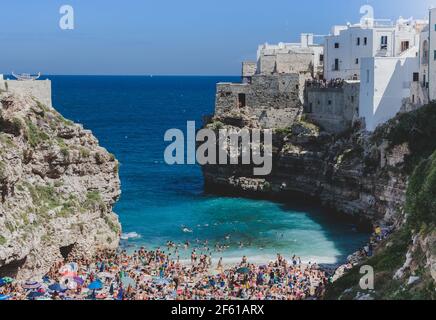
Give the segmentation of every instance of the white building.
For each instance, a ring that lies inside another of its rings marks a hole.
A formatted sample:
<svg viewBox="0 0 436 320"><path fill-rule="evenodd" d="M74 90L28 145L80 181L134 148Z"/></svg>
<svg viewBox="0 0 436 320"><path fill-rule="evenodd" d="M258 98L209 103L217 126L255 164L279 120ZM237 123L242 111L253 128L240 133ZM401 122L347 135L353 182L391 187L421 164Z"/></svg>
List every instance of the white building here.
<svg viewBox="0 0 436 320"><path fill-rule="evenodd" d="M436 100L436 8L432 8L429 12L428 40L428 61L427 65L428 69L428 90L429 100L432 101ZM425 57L422 62L425 70L425 62L426 64ZM426 45L423 43L424 48L422 52L425 52Z"/></svg>
<svg viewBox="0 0 436 320"><path fill-rule="evenodd" d="M363 58L361 68L359 116L365 119L366 130L370 131L374 131L377 126L387 121L393 117L401 110L404 100L410 97L412 82L417 79L419 72L419 63L418 48L414 46L397 57L381 57Z"/></svg>
<svg viewBox="0 0 436 320"><path fill-rule="evenodd" d="M314 34L302 34L300 43L280 43L276 45L267 44L259 45L257 53L257 73L262 74L285 73L285 74L296 73L311 71L314 75L314 76L322 74L323 70L324 55L323 54L324 49L322 45L314 44Z"/></svg>
<svg viewBox="0 0 436 320"><path fill-rule="evenodd" d="M387 20L373 20L369 23L363 25L359 24L343 26L334 26L332 29L332 34L325 38L325 47L324 52L325 58L324 71L324 75L327 80L335 79L356 80L360 79L361 62L363 58L374 57L393 57L398 56L409 49L418 45L419 39L419 32L416 28L416 21L411 19L407 20L400 18L395 24Z"/></svg>

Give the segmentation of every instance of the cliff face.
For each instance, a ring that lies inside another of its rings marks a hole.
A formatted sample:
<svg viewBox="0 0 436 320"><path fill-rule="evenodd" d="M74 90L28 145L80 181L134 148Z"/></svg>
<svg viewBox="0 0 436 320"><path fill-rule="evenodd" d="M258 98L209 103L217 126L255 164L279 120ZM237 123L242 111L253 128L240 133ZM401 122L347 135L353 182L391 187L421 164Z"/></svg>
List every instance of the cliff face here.
<svg viewBox="0 0 436 320"><path fill-rule="evenodd" d="M324 205L354 218L373 222L382 220L393 225L397 221L405 199L406 183L406 175L396 168L403 166L404 158L409 152L407 144L390 145L382 138L375 139L357 128L339 136L327 134L315 125L297 117L292 124L284 128L274 127L273 148L273 169L271 175L264 177L252 176L252 168L248 166L203 166L207 190L220 192L222 190L265 197L280 197L286 199L295 195L302 195L319 200ZM213 118L209 128L220 122L221 127L244 128L264 128L256 118L247 116L243 109Z"/></svg>
<svg viewBox="0 0 436 320"><path fill-rule="evenodd" d="M10 275L20 279L46 273L54 262L66 257L91 257L99 250L115 249L118 245L121 228L116 215L111 211L120 194L120 185L117 160L103 148L99 147L97 139L88 130L63 118L55 109L48 107L29 97L9 95L2 97L0 111L0 275Z"/></svg>
<svg viewBox="0 0 436 320"><path fill-rule="evenodd" d="M379 225L392 226L394 231L389 237L374 245L374 255L370 258L363 258L351 263L354 267L327 289L326 299L435 299L436 269L436 236L435 232L436 214L436 129L436 104L430 104L412 112L400 114L370 134L356 127L339 135L327 135L318 127L298 116L287 128L274 128L273 149L273 172L265 177L252 176L252 167L239 165L229 166L208 165L203 167L207 190L215 192L237 193L265 197L279 197L289 201L293 195L306 196L317 200L343 214ZM240 128L262 128L258 119L242 109L226 115L217 114L207 126L216 129L225 127ZM361 290L359 283L362 276L359 271L362 264L374 267L375 290Z"/></svg>

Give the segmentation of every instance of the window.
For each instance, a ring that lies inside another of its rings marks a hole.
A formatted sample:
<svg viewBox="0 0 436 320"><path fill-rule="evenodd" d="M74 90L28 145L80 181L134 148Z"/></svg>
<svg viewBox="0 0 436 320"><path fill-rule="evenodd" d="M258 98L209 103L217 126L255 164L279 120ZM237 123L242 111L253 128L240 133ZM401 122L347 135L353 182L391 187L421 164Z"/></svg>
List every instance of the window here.
<svg viewBox="0 0 436 320"><path fill-rule="evenodd" d="M435 32L436 30L436 23L435 25Z"/></svg>
<svg viewBox="0 0 436 320"><path fill-rule="evenodd" d="M436 62L436 49L434 52L434 59Z"/></svg>
<svg viewBox="0 0 436 320"><path fill-rule="evenodd" d="M381 39L381 48L382 50L386 50L388 47L388 36L382 36Z"/></svg>
<svg viewBox="0 0 436 320"><path fill-rule="evenodd" d="M419 74L420 73L417 72L413 73L413 82L419 82Z"/></svg>
<svg viewBox="0 0 436 320"><path fill-rule="evenodd" d="M331 105L332 104L332 100L328 100L328 105Z"/></svg>
<svg viewBox="0 0 436 320"><path fill-rule="evenodd" d="M308 113L312 113L313 104L311 103L309 103L309 107L307 111Z"/></svg>
<svg viewBox="0 0 436 320"><path fill-rule="evenodd" d="M357 39L357 46L360 46L361 40L361 39L359 36Z"/></svg>
<svg viewBox="0 0 436 320"><path fill-rule="evenodd" d="M351 96L350 98L352 103L354 103L354 96Z"/></svg>
<svg viewBox="0 0 436 320"><path fill-rule="evenodd" d="M423 51L422 58L422 64L426 65L428 64L429 54L428 42L426 39L423 43L422 48L422 53Z"/></svg>
<svg viewBox="0 0 436 320"><path fill-rule="evenodd" d="M366 75L367 81L365 82L370 83L370 71L368 68L366 71Z"/></svg>
<svg viewBox="0 0 436 320"><path fill-rule="evenodd" d="M325 55L321 54L320 53L319 60L321 63L324 62L324 56Z"/></svg>
<svg viewBox="0 0 436 320"><path fill-rule="evenodd" d="M403 52L409 49L410 44L409 41L402 41L401 44L401 52Z"/></svg>
<svg viewBox="0 0 436 320"><path fill-rule="evenodd" d="M356 58L355 60L355 64L359 64L359 58Z"/></svg>
<svg viewBox="0 0 436 320"><path fill-rule="evenodd" d="M364 45L366 46L368 42L368 38L366 37L364 37Z"/></svg>
<svg viewBox="0 0 436 320"><path fill-rule="evenodd" d="M333 71L339 71L339 59L335 59L335 63L334 66Z"/></svg>
<svg viewBox="0 0 436 320"><path fill-rule="evenodd" d="M337 41L334 45L334 46L337 50L340 46L338 42Z"/></svg>

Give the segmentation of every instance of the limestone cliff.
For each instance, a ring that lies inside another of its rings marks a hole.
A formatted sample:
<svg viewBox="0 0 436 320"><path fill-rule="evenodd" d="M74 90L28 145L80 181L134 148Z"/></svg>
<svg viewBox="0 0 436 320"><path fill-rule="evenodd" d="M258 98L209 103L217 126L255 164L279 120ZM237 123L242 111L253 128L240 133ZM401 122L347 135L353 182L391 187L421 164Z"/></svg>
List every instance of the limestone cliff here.
<svg viewBox="0 0 436 320"><path fill-rule="evenodd" d="M435 244L436 200L436 154L430 157L436 149L436 126L436 104L431 104L411 112L398 115L371 134L361 129L358 124L353 128L338 135L327 134L319 127L306 121L304 116L296 116L293 122L284 128L271 127L275 133L273 139L273 169L271 174L265 177L252 176L252 166L232 165L207 165L203 167L206 189L213 192L248 195L258 197L279 198L288 202L295 196L306 197L347 216L376 225L386 226L394 230L391 236L376 246L374 255L371 259L358 261L352 270L329 288L326 297L331 299L346 298L358 299L363 298L395 299L408 298L435 298L436 268ZM206 126L217 130L225 127L238 128L265 128L256 116L243 108L224 114L216 114ZM369 293L359 289L359 267L364 263L374 267L376 275L376 289Z"/></svg>
<svg viewBox="0 0 436 320"><path fill-rule="evenodd" d="M63 118L55 109L42 104L31 97L7 95L2 97L0 109L0 275L11 275L21 279L36 275L43 275L54 262L66 256L83 257L92 257L98 250L117 249L121 229L117 218L112 209L120 194L120 185L117 160L103 148L99 146L97 140L90 131Z"/></svg>
<svg viewBox="0 0 436 320"><path fill-rule="evenodd" d="M406 183L406 175L394 168L401 165L408 152L408 146L403 144L396 146L389 145L382 137L375 139L357 127L339 136L332 135L324 132L317 126L304 120L304 116L296 117L294 122L283 128L274 127L273 148L273 171L268 177L258 177L252 176L253 169L249 166L204 166L203 170L207 190L217 192L224 191L265 197L289 199L298 195L318 200L325 206L363 221L384 221L391 224L395 223L405 199ZM250 117L243 109L228 114L214 117L208 127L216 127L249 128L266 128L256 118Z"/></svg>

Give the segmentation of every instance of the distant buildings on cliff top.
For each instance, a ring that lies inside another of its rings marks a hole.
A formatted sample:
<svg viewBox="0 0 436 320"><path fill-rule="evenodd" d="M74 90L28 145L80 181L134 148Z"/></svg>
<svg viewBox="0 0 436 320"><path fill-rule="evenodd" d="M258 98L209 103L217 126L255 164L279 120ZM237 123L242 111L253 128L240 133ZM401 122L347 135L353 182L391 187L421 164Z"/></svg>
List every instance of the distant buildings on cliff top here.
<svg viewBox="0 0 436 320"><path fill-rule="evenodd" d="M333 27L330 35L324 36L324 45L314 44L314 34L302 34L300 43L280 43L276 45L265 44L258 47L256 62L244 62L242 69L242 84L218 84L217 103L218 113L237 105L247 105L251 95L255 95L265 82L265 76L289 78L292 73L299 79L293 79L292 86L280 86L279 80L276 87L268 86L269 91L277 89L277 93L287 95L296 90L308 117L328 131L339 132L349 127L357 118L365 121L367 131L373 131L379 125L394 117L400 111L410 111L436 99L436 9L429 9L429 20L398 19L395 23L388 20L365 19L358 24ZM276 99L276 103L270 102L265 106L281 109L291 106L295 101L279 105L282 101ZM262 85L259 81L259 77L264 79Z"/></svg>
<svg viewBox="0 0 436 320"><path fill-rule="evenodd" d="M51 81L47 79L45 80L36 80L39 78L40 74L37 76L32 76L27 74L17 75L12 76L16 79L4 78L3 74L0 74L0 97L5 94L12 93L20 95L27 95L33 97L43 104L50 107L52 106L52 94Z"/></svg>

